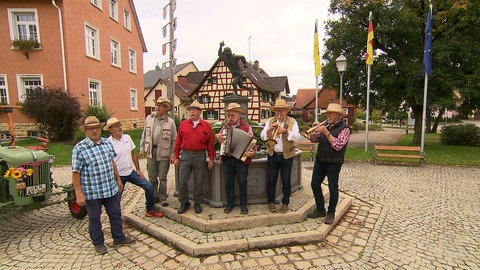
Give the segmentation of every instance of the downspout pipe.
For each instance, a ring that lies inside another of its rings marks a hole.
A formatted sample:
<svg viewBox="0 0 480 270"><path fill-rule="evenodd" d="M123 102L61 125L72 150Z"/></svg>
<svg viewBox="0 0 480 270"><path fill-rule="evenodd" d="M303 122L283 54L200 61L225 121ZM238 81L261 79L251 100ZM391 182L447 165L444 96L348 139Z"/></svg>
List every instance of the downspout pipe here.
<svg viewBox="0 0 480 270"><path fill-rule="evenodd" d="M63 23L62 14L61 10L56 3L55 0L52 0L52 5L56 8L58 12L59 24L60 33L61 43L61 52L62 58L63 72L64 88L67 93L67 83L66 64L65 51L65 47L63 31Z"/></svg>

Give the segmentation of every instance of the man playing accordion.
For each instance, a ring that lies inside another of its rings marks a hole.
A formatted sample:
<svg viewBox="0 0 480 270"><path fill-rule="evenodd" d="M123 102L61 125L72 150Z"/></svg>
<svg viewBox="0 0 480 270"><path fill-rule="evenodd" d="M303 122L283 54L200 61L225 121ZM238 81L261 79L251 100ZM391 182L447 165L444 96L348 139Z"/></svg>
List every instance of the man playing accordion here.
<svg viewBox="0 0 480 270"><path fill-rule="evenodd" d="M247 186L248 166L251 162L252 157L254 154L254 149L251 149L245 152L247 159L243 161L232 156L228 155L222 156L223 163L222 164L222 169L224 174L227 203L224 210L225 213L231 213L235 203L234 180L236 174L239 188L239 197L241 214L248 214L247 201ZM228 121L215 136L215 138L219 143L223 144L226 139L223 134L223 130L227 128L237 128L246 132L251 136L253 136L252 128L245 120L241 118L241 115L246 113L246 110L237 103L230 103L225 110L227 113Z"/></svg>

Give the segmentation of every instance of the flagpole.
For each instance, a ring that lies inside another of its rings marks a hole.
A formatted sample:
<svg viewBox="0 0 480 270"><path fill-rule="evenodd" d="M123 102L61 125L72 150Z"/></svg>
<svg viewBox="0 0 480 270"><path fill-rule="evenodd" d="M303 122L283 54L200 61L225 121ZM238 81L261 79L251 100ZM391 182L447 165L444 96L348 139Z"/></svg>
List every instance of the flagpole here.
<svg viewBox="0 0 480 270"><path fill-rule="evenodd" d="M428 81L428 75L425 71L424 92L423 103L422 122L421 142L420 152L423 154L424 154L424 145L425 137L426 117L426 111L427 101Z"/></svg>
<svg viewBox="0 0 480 270"><path fill-rule="evenodd" d="M369 111L369 107L370 99L369 101L370 88L370 84L371 66L373 62L373 34L372 15L372 11L370 11L369 16L369 23L367 41L367 53L366 57L367 73L367 92L366 109L365 142L365 147L364 151L367 152L368 150L368 136L369 120L370 116Z"/></svg>
<svg viewBox="0 0 480 270"><path fill-rule="evenodd" d="M318 120L318 78L320 74L321 69L319 52L318 35L318 29L317 25L318 23L318 19L316 19L315 23L314 40L314 44L313 55L315 70L315 122L319 121Z"/></svg>
<svg viewBox="0 0 480 270"><path fill-rule="evenodd" d="M424 96L423 103L421 135L421 143L420 152L424 155L425 132L426 126L426 119L428 88L428 80L432 70L432 61L431 57L432 51L432 20L433 6L431 3L429 7L429 12L425 28L424 56L423 58L424 66L424 72L425 76L424 81Z"/></svg>
<svg viewBox="0 0 480 270"><path fill-rule="evenodd" d="M318 122L318 76L314 77L316 78L315 83L316 86L315 91L315 122Z"/></svg>
<svg viewBox="0 0 480 270"><path fill-rule="evenodd" d="M366 111L366 120L365 139L365 147L364 149L366 153L368 150L368 136L369 118L369 106L370 100L369 102L370 84L370 79L371 69L371 65L367 65L367 92Z"/></svg>

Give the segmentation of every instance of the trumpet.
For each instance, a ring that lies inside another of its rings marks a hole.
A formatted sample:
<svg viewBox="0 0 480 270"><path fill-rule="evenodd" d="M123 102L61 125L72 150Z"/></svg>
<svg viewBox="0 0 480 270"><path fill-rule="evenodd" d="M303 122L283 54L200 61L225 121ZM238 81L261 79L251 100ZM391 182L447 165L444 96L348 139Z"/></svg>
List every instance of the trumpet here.
<svg viewBox="0 0 480 270"><path fill-rule="evenodd" d="M267 142L269 146L274 147L277 143L276 139L278 132L278 131L280 127L279 121L277 118L277 125L271 133L269 137L268 138Z"/></svg>
<svg viewBox="0 0 480 270"><path fill-rule="evenodd" d="M328 120L330 119L328 119L324 121L314 126L313 126L309 129L305 131L302 131L301 134L303 137L308 138L311 133L315 131L318 127L324 125L322 126L327 126L328 128Z"/></svg>

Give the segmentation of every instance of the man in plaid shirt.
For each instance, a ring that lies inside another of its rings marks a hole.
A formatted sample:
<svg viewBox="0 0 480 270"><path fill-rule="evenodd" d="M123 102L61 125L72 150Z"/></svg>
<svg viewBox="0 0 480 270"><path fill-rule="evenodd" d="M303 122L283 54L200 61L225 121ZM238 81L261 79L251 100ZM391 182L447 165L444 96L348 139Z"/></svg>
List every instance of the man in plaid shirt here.
<svg viewBox="0 0 480 270"><path fill-rule="evenodd" d="M338 104L334 103L330 103L325 111L321 111L327 113L327 126L319 125L315 130L316 132L312 133L309 138L311 142L318 143L317 153L312 175L311 185L314 195L316 203L316 209L308 216L311 218L326 217L324 223L329 224L333 223L335 216L335 211L339 196L338 183L340 171L343 163L347 145L351 134L350 127L344 122L342 117L346 116L345 110ZM328 178L328 185L330 194L328 210L326 212L322 189L321 185L326 175ZM313 124L318 126L318 123Z"/></svg>
<svg viewBox="0 0 480 270"><path fill-rule="evenodd" d="M101 137L101 129L102 123L94 116L88 116L82 127L87 137L75 145L72 151L72 180L75 192L77 204L81 206L86 205L89 219L89 234L96 251L100 254L107 254L107 249L104 243L104 237L101 220L102 205L104 206L109 217L113 241L113 245L125 245L134 243L136 241L123 235L123 227L122 223L120 202L123 186L114 161L116 154L112 144L106 139Z"/></svg>

